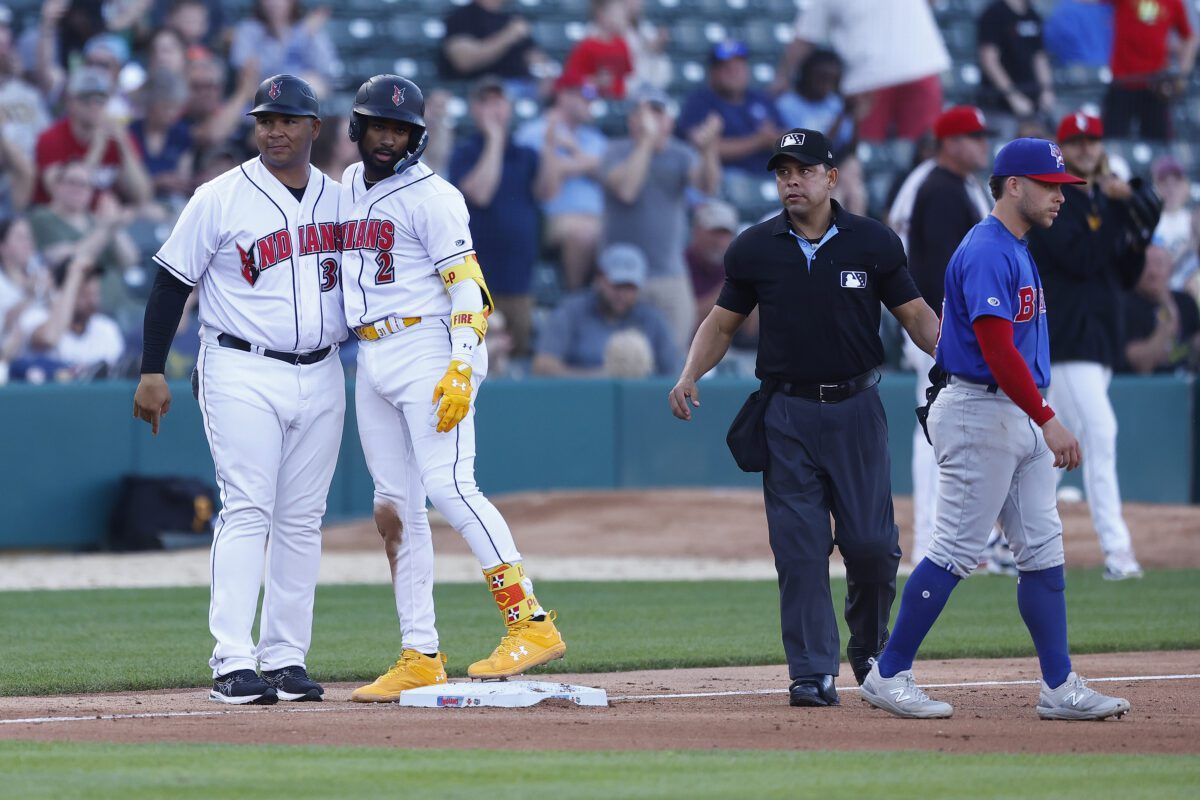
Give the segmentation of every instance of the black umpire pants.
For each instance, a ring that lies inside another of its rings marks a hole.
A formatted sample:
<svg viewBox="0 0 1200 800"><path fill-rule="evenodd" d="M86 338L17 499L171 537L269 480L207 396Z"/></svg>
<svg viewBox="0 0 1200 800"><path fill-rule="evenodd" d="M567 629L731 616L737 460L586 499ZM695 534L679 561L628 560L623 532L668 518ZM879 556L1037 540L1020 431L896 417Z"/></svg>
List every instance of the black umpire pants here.
<svg viewBox="0 0 1200 800"><path fill-rule="evenodd" d="M764 476L764 491L770 541L778 574L783 645L792 678L821 674L838 675L840 659L839 634L829 585L829 558L836 543L846 566L848 589L845 611L851 645L874 651L885 633L895 592L900 553L892 503L886 417L875 386L841 402L823 403L776 393L770 399L764 418L769 457Z"/></svg>

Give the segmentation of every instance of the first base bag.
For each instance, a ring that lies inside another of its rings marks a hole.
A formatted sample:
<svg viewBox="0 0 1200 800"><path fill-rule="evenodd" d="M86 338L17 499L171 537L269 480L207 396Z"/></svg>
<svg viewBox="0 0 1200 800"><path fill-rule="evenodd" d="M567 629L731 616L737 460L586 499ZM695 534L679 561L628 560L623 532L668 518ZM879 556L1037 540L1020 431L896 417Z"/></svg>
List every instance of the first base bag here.
<svg viewBox="0 0 1200 800"><path fill-rule="evenodd" d="M110 518L108 546L113 551L155 550L207 546L211 541L216 494L212 486L199 479L187 477L154 477L126 475L121 480L117 501Z"/></svg>
<svg viewBox="0 0 1200 800"><path fill-rule="evenodd" d="M739 468L746 472L762 472L766 469L768 457L767 440L765 429L765 414L771 394L764 387L751 393L731 423L726 439L727 445Z"/></svg>

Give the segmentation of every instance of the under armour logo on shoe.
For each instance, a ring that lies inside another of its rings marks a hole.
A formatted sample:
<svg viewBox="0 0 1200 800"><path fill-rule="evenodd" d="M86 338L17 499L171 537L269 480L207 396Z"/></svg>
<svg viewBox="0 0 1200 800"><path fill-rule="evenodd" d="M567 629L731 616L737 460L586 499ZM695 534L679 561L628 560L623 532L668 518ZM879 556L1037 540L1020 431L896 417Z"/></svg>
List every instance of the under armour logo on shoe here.
<svg viewBox="0 0 1200 800"><path fill-rule="evenodd" d="M519 661L521 655L529 655L528 651L523 644L518 650L511 651L509 655L510 655L514 662Z"/></svg>

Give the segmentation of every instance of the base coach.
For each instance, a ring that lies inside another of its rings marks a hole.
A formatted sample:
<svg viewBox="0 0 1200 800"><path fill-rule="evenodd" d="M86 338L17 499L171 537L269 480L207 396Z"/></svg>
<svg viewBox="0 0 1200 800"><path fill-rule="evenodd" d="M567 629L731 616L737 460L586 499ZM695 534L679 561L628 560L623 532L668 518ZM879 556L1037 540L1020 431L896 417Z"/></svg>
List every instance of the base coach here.
<svg viewBox="0 0 1200 800"><path fill-rule="evenodd" d="M756 373L763 385L747 402L730 430L729 445L742 469L762 472L769 536L778 574L783 641L791 676L790 703L796 706L825 706L839 703L833 681L839 670L839 635L829 587L829 558L836 543L845 561L848 587L845 615L851 636L846 652L859 684L870 670L869 660L885 644L900 552L892 502L886 420L876 386L884 353L879 333L882 302L923 350L933 353L938 320L914 286L899 237L879 222L849 213L829 197L839 178L826 137L816 130L794 129L780 136L767 168L775 174L782 213L741 233L725 255L726 281L718 301L695 335L682 373L668 400L675 416L688 421L701 400L696 382L723 358L737 329L757 305L761 317Z"/></svg>

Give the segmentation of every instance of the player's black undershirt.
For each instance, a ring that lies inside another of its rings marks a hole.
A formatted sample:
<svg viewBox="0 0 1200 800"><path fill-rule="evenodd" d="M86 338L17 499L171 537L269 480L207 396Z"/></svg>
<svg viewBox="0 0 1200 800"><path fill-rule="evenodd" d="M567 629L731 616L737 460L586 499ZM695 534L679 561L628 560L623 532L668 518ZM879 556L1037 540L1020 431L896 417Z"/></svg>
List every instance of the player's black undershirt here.
<svg viewBox="0 0 1200 800"><path fill-rule="evenodd" d="M295 198L298 202L302 202L303 197L305 193L306 187L295 188L285 185L288 190Z"/></svg>
<svg viewBox="0 0 1200 800"><path fill-rule="evenodd" d="M164 374L167 355L182 316L185 303L193 288L172 275L166 269L159 267L147 303L144 321L141 374Z"/></svg>

